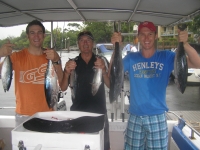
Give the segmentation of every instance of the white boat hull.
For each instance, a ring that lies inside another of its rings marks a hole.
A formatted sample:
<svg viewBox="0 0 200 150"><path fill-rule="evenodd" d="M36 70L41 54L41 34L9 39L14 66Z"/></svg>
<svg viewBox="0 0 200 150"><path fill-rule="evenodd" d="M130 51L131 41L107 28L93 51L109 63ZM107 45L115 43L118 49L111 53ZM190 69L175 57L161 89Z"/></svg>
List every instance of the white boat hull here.
<svg viewBox="0 0 200 150"><path fill-rule="evenodd" d="M27 130L26 132L25 129L22 129L22 126L17 126L19 127L15 128L15 120L14 116L1 116L0 114L0 139L3 139L5 146L4 150L9 150L13 149L14 150L18 150L17 145L13 145L11 141L12 141L11 132L15 131L19 132L19 137L20 135L19 129L20 127L22 131L27 134ZM112 123L110 119L109 123L111 150L122 150L124 145L124 133L126 126L127 122L122 122L122 120L115 120ZM177 141L173 139L172 135L173 129L178 123L178 121L169 120L167 121L168 125L169 140L168 149L171 150L179 150L180 145ZM188 126L184 126L186 127L183 127L182 132L180 129L181 134L183 134L189 143L193 145L193 147L196 147L196 149L200 149L200 137L196 134L194 132L195 139L196 140L188 138L191 136L191 130ZM66 140L63 136L60 140L64 142ZM41 144L42 140L40 143L36 144L34 145L37 146L41 146L39 144ZM31 147L26 150L29 150L34 149L34 147ZM38 135L38 137L42 135L45 133L40 133L40 135ZM42 147L41 150L45 150L45 147ZM48 140L48 139L48 135L44 137ZM52 144L54 142L48 141ZM182 141L182 145L184 142L185 141ZM77 139L73 139L76 141L77 141ZM37 138L37 136L34 138L36 138L35 141ZM55 132L54 135L56 135ZM55 145L57 145L56 142ZM54 150L56 150L55 147ZM61 149L59 148L58 148L59 150ZM63 148L66 149L68 148Z"/></svg>

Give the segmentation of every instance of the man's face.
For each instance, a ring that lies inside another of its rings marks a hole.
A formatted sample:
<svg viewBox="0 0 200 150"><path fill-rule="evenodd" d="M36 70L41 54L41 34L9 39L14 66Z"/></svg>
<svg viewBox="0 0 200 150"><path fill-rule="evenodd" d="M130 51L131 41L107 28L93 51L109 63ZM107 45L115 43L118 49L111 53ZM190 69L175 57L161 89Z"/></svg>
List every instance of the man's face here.
<svg viewBox="0 0 200 150"><path fill-rule="evenodd" d="M45 35L43 32L42 28L38 25L34 25L29 27L29 31L27 35L28 38L31 46L39 48L42 47Z"/></svg>
<svg viewBox="0 0 200 150"><path fill-rule="evenodd" d="M89 37L87 35L83 35L83 37L82 35L78 41L78 45L81 52L82 53L91 53L93 48L93 40Z"/></svg>
<svg viewBox="0 0 200 150"><path fill-rule="evenodd" d="M154 51L154 45L156 38L157 40L157 35L153 30L152 32L149 28L143 27L140 31L138 35L139 42L141 43L142 47L142 49L146 50L150 50L153 49Z"/></svg>

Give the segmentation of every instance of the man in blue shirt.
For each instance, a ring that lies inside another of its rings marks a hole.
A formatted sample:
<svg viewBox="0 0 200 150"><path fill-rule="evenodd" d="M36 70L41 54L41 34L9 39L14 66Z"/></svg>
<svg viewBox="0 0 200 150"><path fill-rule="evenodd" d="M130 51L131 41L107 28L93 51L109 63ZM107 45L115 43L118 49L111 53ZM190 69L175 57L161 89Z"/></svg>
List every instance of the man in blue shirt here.
<svg viewBox="0 0 200 150"><path fill-rule="evenodd" d="M170 51L157 51L155 48L155 41L157 38L157 34L155 25L152 22L147 21L140 23L138 29L138 38L141 45L141 50L138 52L128 54L123 60L124 70L129 72L130 84L130 107L129 109L130 115L125 135L125 141L124 150L140 150L144 149L159 150L167 150L168 140L168 135L167 122L165 112L169 110L166 104L166 90L170 74L174 68L174 63L175 53ZM189 45L187 41L188 37L188 33L185 31L179 31L179 42L183 42L184 49L188 56L187 59L188 67L200 68L200 59L196 51ZM111 43L120 42L121 44L121 33L114 33L111 39Z"/></svg>

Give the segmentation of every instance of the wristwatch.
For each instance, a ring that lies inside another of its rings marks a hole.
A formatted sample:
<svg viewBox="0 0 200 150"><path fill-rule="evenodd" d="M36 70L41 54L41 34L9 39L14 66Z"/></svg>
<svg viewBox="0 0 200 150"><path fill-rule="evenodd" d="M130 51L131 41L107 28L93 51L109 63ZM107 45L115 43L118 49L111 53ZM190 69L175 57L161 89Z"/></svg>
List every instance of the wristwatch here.
<svg viewBox="0 0 200 150"><path fill-rule="evenodd" d="M57 65L61 64L61 60L59 59L58 61L54 62L52 60L52 63Z"/></svg>

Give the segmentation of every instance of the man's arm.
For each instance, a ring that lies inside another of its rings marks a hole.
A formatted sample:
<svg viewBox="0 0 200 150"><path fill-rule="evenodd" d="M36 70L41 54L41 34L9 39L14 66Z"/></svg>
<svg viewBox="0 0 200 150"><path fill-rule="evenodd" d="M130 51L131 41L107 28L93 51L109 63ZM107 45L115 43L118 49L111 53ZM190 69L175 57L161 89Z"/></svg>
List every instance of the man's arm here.
<svg viewBox="0 0 200 150"><path fill-rule="evenodd" d="M77 66L75 61L71 60L70 60L65 64L65 68L64 68L62 81L60 85L61 90L63 91L67 90L67 89L69 85L69 79L72 69L73 71L76 67Z"/></svg>
<svg viewBox="0 0 200 150"><path fill-rule="evenodd" d="M102 71L102 75L104 80L105 85L109 88L110 88L110 80L107 72L106 71Z"/></svg>
<svg viewBox="0 0 200 150"><path fill-rule="evenodd" d="M62 91L66 91L69 85L69 81L70 73L68 73L64 68L62 83L61 81L60 87Z"/></svg>
<svg viewBox="0 0 200 150"><path fill-rule="evenodd" d="M184 48L186 52L188 57L187 56L188 67L191 68L200 68L200 58L196 50L191 46L190 45L189 43L184 43Z"/></svg>
<svg viewBox="0 0 200 150"><path fill-rule="evenodd" d="M57 63L53 62L54 67L56 71L57 76L58 78L59 84L60 86L63 78L63 71L61 61L60 59L59 61L56 61L61 63Z"/></svg>
<svg viewBox="0 0 200 150"><path fill-rule="evenodd" d="M179 37L178 35L179 41L179 42L183 42L183 44L186 54L187 52L187 57L188 67L191 68L200 68L200 58L196 50L191 46L190 45L187 41L188 39L188 32L186 31L179 31Z"/></svg>

